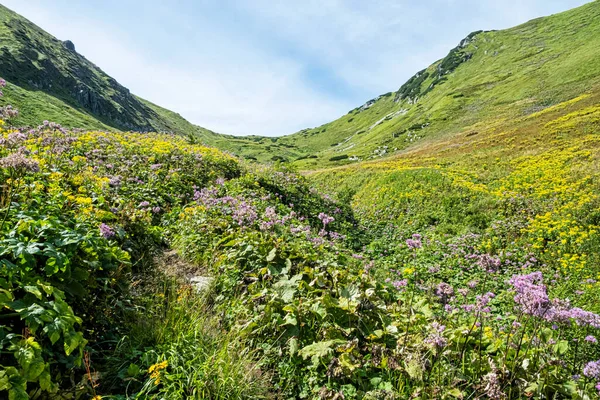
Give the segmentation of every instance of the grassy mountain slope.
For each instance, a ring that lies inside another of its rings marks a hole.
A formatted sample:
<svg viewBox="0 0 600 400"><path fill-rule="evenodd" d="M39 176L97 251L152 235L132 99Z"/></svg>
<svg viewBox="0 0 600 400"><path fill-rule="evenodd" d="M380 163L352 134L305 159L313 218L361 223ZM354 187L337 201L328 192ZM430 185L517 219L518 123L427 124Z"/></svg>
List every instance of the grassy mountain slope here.
<svg viewBox="0 0 600 400"><path fill-rule="evenodd" d="M493 120L509 120L526 116L584 93L600 81L600 3L595 1L579 8L555 15L537 19L507 30L472 33L445 57L418 73L397 91L380 96L353 110L339 119L316 128L304 130L275 140L254 138L254 144L240 150L239 154L257 158L262 161L270 160L274 152L304 169L313 169L329 165L343 164L395 154L420 142L439 136L450 136L478 130Z"/></svg>
<svg viewBox="0 0 600 400"><path fill-rule="evenodd" d="M217 135L210 131L193 125L175 113L155 105L132 94L125 88L76 51L72 43L60 41L19 15L0 5L0 75L11 84L6 97L2 98L2 104L11 104L21 110L21 116L13 122L18 125L37 125L45 119L55 121L66 126L81 127L92 129L110 129L148 131L170 131L195 137L204 142L211 142Z"/></svg>

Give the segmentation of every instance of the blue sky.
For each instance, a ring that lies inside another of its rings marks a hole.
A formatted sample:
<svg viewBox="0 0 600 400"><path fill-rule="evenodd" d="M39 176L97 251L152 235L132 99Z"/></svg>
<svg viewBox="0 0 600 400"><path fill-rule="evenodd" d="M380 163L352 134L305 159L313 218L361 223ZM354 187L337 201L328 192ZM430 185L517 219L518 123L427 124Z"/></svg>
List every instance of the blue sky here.
<svg viewBox="0 0 600 400"><path fill-rule="evenodd" d="M18 12L58 38L73 40L78 51L136 94L179 113L192 122L222 133L276 135L287 134L333 120L377 95L396 90L414 73L446 55L461 39L474 30L507 28L537 17L562 11L584 4L586 0L238 0L0 0L2 4Z"/></svg>

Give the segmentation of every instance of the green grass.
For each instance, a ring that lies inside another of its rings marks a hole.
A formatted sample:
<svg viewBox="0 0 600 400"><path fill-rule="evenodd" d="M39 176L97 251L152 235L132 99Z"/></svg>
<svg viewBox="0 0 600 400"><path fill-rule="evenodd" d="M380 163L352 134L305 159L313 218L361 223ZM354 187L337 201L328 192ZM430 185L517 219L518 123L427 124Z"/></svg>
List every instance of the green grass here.
<svg viewBox="0 0 600 400"><path fill-rule="evenodd" d="M144 294L145 299L137 298L138 305L144 304L146 313L137 315L128 328L129 335L123 338L113 353L106 356L106 363L102 366L108 371L98 391L111 392L122 390L120 386L129 381L129 391L137 390L136 398L157 397L165 398L232 399L258 399L267 397L269 386L268 375L261 371L257 358L251 349L244 348L234 335L223 330L217 316L213 314L210 305L210 288L199 296L191 286L183 286L171 278L156 276L159 280L146 288ZM159 369L155 376L147 372L166 360L167 368Z"/></svg>
<svg viewBox="0 0 600 400"><path fill-rule="evenodd" d="M401 99L403 91L380 96L367 109L356 108L340 118L324 125L279 138L272 144L269 139L254 138L253 143L233 149L236 154L253 157L268 162L274 151L301 169L309 170L379 158L401 153L433 138L444 137L450 138L502 120L512 120L578 96L596 86L600 81L600 65L597 61L600 57L600 1L595 1L584 6L559 14L534 20L507 30L478 33L462 51L471 54L470 60L461 63L440 83L438 73L439 65L452 65L454 53L426 68L429 77L420 83L416 104L408 98ZM339 155L348 155L350 159L329 161ZM427 89L435 83L433 90Z"/></svg>
<svg viewBox="0 0 600 400"><path fill-rule="evenodd" d="M83 56L66 48L62 42L19 15L0 5L0 69L2 77L10 83L10 90L6 90L6 96L1 99L1 105L10 104L21 111L21 116L12 122L17 125L37 126L46 119L70 127L107 130L167 131L195 138L196 141L212 145L217 138L216 134L206 129L191 124L178 114L153 104L134 95Z"/></svg>

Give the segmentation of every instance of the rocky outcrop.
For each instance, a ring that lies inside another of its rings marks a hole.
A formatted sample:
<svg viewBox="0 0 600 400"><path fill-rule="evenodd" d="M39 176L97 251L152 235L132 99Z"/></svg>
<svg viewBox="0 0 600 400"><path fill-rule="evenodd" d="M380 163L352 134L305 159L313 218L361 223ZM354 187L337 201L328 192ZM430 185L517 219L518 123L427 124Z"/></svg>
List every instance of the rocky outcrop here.
<svg viewBox="0 0 600 400"><path fill-rule="evenodd" d="M74 52L76 52L75 46L73 42L69 40L67 40L63 42L64 47L68 50Z"/></svg>
<svg viewBox="0 0 600 400"><path fill-rule="evenodd" d="M418 99L426 94L439 84L443 83L447 78L445 76L455 71L461 64L470 60L474 54L468 50L469 44L476 40L476 36L484 31L477 31L472 33L458 43L458 46L451 50L447 56L438 62L434 72L426 70L420 71L412 77L396 92L395 101L398 102L406 99L410 104L416 103ZM430 79L430 83L424 88L421 86Z"/></svg>

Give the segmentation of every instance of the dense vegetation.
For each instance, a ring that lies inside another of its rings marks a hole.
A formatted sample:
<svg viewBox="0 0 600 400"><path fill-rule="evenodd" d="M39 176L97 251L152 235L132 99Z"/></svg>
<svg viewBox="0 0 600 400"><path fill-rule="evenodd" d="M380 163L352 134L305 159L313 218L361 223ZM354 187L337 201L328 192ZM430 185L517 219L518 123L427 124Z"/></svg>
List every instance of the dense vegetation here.
<svg viewBox="0 0 600 400"><path fill-rule="evenodd" d="M594 398L600 378L598 266L598 124L597 95L594 91L528 117L531 131L500 133L497 129L481 130L476 141L466 135L451 154L445 144L419 149L406 158L314 173L308 179L288 171L247 166L233 157L173 135L71 131L49 122L28 130L11 128L7 121L1 131L2 207L0 277L0 390L13 399L42 398L52 394L75 398L310 398L335 399L454 398ZM187 278L200 275L213 277L201 290ZM4 120L18 118L14 108L1 109Z"/></svg>
<svg viewBox="0 0 600 400"><path fill-rule="evenodd" d="M444 59L413 77L400 91L379 97L331 124L281 139L255 137L231 140L213 137L214 143L263 161L284 161L297 156L295 165L257 166L197 142L207 141L179 116L137 99L171 122L181 135L111 131L92 114L65 107L64 99L0 80L0 288L0 398L227 399L245 398L368 399L597 399L600 392L600 194L600 90L596 58L600 1L581 8L505 31L473 33ZM0 7L0 11L30 39L51 46L43 34ZM376 157L358 165L350 130ZM72 130L47 120L30 126L44 114L99 130ZM403 146L394 158L378 139L385 136ZM319 169L295 173L297 165ZM299 140L308 145L301 151L294 147ZM8 28L1 28L0 35L14 36Z"/></svg>

